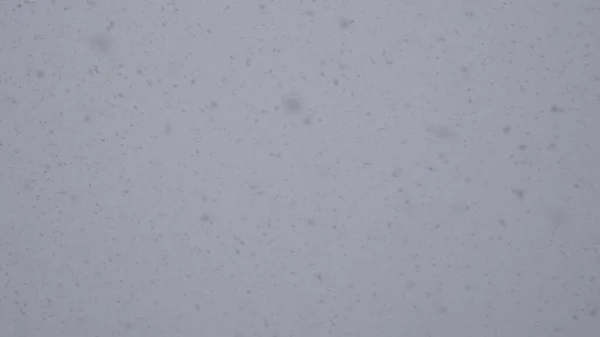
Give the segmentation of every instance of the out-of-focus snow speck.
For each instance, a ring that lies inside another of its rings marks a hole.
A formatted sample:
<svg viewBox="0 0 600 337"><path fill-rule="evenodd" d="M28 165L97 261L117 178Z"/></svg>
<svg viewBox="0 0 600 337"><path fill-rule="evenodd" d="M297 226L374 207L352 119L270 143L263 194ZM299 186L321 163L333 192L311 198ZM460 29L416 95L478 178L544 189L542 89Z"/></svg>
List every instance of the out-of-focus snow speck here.
<svg viewBox="0 0 600 337"><path fill-rule="evenodd" d="M551 112L557 114L561 114L565 112L565 108L561 107L557 105L552 105L550 109Z"/></svg>
<svg viewBox="0 0 600 337"><path fill-rule="evenodd" d="M525 196L525 191L522 189L516 188L512 188L511 190L512 194L518 198L519 200L523 200Z"/></svg>
<svg viewBox="0 0 600 337"><path fill-rule="evenodd" d="M282 106L284 111L291 114L301 114L304 110L304 101L301 95L297 93L293 92L286 95L282 98Z"/></svg>
<svg viewBox="0 0 600 337"><path fill-rule="evenodd" d="M90 41L91 45L94 49L95 50L101 53L107 53L109 50L111 46L111 41L107 35L102 33L95 33L90 37Z"/></svg>
<svg viewBox="0 0 600 337"><path fill-rule="evenodd" d="M339 23L340 28L345 29L351 28L349 27L354 24L354 20L344 17L342 18L340 18Z"/></svg>
<svg viewBox="0 0 600 337"><path fill-rule="evenodd" d="M213 100L211 100L208 104L208 106L207 106L210 111L216 111L219 107L219 106L218 102L217 102Z"/></svg>
<svg viewBox="0 0 600 337"><path fill-rule="evenodd" d="M458 139L458 137L454 131L447 127L431 127L427 130L438 138L447 141L454 141Z"/></svg>

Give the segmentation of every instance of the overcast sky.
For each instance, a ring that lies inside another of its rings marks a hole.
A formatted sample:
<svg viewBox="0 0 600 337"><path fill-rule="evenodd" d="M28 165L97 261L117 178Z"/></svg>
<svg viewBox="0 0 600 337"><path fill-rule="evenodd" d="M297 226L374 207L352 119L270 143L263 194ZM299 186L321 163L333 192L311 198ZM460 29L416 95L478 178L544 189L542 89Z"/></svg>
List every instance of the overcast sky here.
<svg viewBox="0 0 600 337"><path fill-rule="evenodd" d="M263 337L327 336L510 337L598 337L600 329L600 4L597 0L548 1L404 0L151 0L0 0L0 337L140 336Z"/></svg>

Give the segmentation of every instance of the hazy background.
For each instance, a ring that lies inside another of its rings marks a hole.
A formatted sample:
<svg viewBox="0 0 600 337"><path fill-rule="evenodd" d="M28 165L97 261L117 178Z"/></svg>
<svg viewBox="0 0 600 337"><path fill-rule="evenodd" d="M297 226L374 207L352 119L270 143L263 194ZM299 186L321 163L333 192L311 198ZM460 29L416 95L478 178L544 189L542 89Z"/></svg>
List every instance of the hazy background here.
<svg viewBox="0 0 600 337"><path fill-rule="evenodd" d="M340 1L169 0L60 1L0 0L0 336L233 336L437 336L598 336L600 329L600 5L596 0L551 1L401 0Z"/></svg>

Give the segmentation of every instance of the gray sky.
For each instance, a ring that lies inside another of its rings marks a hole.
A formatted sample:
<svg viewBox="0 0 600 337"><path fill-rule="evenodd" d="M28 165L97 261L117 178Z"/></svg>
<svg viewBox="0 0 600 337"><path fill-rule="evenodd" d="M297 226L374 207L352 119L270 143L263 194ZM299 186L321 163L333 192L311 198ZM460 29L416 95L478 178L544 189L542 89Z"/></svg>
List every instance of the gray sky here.
<svg viewBox="0 0 600 337"><path fill-rule="evenodd" d="M420 336L424 337L505 336L599 336L600 323L600 7L596 0L550 1L400 0L394 1L288 0L52 1L0 0L0 337L58 336L266 336Z"/></svg>

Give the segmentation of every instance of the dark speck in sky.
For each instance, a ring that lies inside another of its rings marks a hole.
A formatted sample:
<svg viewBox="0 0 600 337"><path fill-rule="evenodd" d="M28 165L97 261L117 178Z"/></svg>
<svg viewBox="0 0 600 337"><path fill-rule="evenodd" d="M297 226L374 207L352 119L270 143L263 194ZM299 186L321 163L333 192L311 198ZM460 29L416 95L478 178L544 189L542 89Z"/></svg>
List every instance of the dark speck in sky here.
<svg viewBox="0 0 600 337"><path fill-rule="evenodd" d="M520 200L523 200L524 198L524 193L523 189L518 189L514 188L510 191Z"/></svg>
<svg viewBox="0 0 600 337"><path fill-rule="evenodd" d="M90 40L92 46L95 50L100 52L101 53L107 53L111 46L111 43L109 39L106 35L97 33L93 35Z"/></svg>
<svg viewBox="0 0 600 337"><path fill-rule="evenodd" d="M550 110L551 110L552 113L561 114L559 113L564 113L565 111L566 110L562 107L556 106L558 105L552 105Z"/></svg>
<svg viewBox="0 0 600 337"><path fill-rule="evenodd" d="M298 114L302 112L304 108L304 105L302 97L298 94L296 93L292 93L287 95L283 98L283 109L287 112L293 114Z"/></svg>
<svg viewBox="0 0 600 337"><path fill-rule="evenodd" d="M438 128L430 128L428 131L432 133L438 138L439 138L443 140L452 141L457 139L458 138L455 132L450 129L446 127L440 127Z"/></svg>
<svg viewBox="0 0 600 337"><path fill-rule="evenodd" d="M355 21L347 18L341 18L339 24L342 29L348 29L354 22Z"/></svg>

